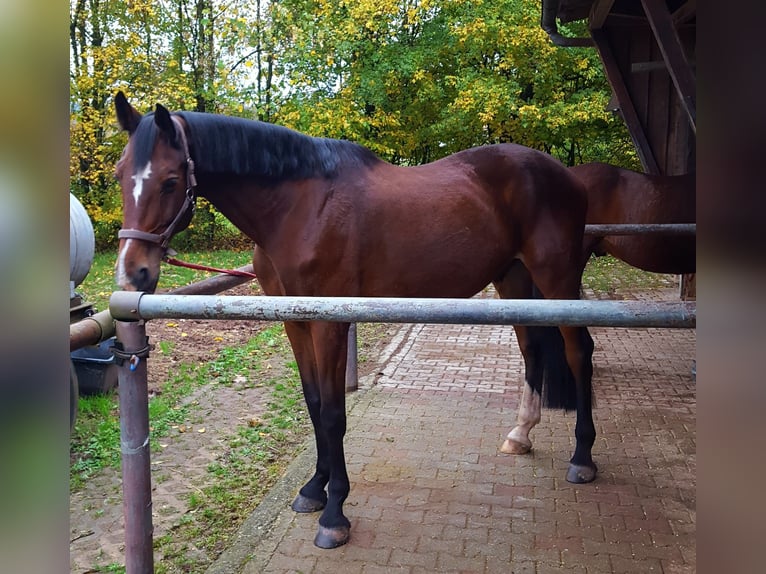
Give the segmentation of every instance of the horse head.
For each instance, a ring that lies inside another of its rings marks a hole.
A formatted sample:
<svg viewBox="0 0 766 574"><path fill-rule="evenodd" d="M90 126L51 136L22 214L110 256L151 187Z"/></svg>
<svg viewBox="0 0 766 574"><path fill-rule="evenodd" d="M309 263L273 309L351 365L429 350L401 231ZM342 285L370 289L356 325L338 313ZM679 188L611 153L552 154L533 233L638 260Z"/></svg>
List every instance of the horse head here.
<svg viewBox="0 0 766 574"><path fill-rule="evenodd" d="M158 282L161 262L169 250L168 244L172 236L187 227L193 215L195 185L193 163L190 159L183 122L158 103L154 112L143 115L136 111L120 91L115 98L116 114L120 125L129 135L128 142L116 167L116 177L121 185L123 204L123 226L119 233L119 252L116 268L116 281L122 289L153 292Z"/></svg>

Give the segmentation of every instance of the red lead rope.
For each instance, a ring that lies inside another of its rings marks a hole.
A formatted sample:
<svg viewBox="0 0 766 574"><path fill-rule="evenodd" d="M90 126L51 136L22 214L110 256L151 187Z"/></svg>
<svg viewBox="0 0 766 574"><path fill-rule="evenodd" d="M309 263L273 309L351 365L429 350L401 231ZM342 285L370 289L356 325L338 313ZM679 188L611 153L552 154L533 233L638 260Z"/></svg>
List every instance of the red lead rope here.
<svg viewBox="0 0 766 574"><path fill-rule="evenodd" d="M240 270L232 269L223 269L202 265L185 262L171 257L166 256L163 260L172 265L197 270L221 273L235 276L252 278L253 279L258 279L255 274Z"/></svg>

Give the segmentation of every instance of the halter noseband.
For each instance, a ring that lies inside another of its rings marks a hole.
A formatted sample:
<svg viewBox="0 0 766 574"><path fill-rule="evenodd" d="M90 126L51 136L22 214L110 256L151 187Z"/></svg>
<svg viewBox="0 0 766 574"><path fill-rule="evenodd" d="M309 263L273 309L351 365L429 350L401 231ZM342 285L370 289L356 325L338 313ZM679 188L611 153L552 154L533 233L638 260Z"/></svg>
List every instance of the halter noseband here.
<svg viewBox="0 0 766 574"><path fill-rule="evenodd" d="M164 250L167 255L169 242L182 218L190 211L193 217L195 206L195 189L197 185L194 167L194 163L190 155L187 138L182 124L178 118L171 115L171 118L175 125L179 134L182 146L186 159L186 165L187 187L184 202L176 216L161 234L157 234L135 229L122 229L118 231L118 239L136 239L157 244Z"/></svg>

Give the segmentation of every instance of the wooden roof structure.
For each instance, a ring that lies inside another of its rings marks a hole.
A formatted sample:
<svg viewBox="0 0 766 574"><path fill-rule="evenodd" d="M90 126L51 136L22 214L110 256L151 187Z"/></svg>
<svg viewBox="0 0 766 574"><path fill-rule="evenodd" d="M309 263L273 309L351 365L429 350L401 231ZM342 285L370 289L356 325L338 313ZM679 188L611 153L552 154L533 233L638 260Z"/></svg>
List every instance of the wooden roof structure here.
<svg viewBox="0 0 766 574"><path fill-rule="evenodd" d="M592 46L597 49L613 92L610 108L621 115L627 126L646 173L672 175L695 171L696 151L696 79L694 70L696 46L696 0L542 0L541 25L557 46ZM586 19L591 37L573 38L560 34L557 22L565 23Z"/></svg>

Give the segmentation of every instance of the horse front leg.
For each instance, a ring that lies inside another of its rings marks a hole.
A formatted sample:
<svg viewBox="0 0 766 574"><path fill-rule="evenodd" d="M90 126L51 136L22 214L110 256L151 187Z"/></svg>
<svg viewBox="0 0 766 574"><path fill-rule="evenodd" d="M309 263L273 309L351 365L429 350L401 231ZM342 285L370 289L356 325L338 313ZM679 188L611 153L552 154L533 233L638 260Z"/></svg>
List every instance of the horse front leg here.
<svg viewBox="0 0 766 574"><path fill-rule="evenodd" d="M330 474L330 467L327 443L322 427L320 414L321 404L317 374L316 362L311 332L307 323L285 322L285 329L291 344L299 371L301 379L304 398L314 430L316 444L317 458L314 475L300 490L290 507L295 511L301 513L309 513L321 510L326 506L327 496L325 488L328 483Z"/></svg>
<svg viewBox="0 0 766 574"><path fill-rule="evenodd" d="M299 369L304 397L314 429L316 443L317 457L315 472L311 479L302 487L291 506L294 511L302 513L315 512L324 509L327 499L325 488L329 480L330 470L328 451L324 433L321 428L320 410L321 406L316 360L311 330L309 324L304 322L285 322L284 327L289 340ZM286 295L285 290L269 256L260 248L256 246L253 256L253 266L264 292L271 296Z"/></svg>
<svg viewBox="0 0 766 574"><path fill-rule="evenodd" d="M346 467L343 441L346 430L345 400L341 394L340 398L333 398L323 403L320 415L327 445L330 474L327 503L322 514L319 519L319 525L314 544L320 548L331 549L342 545L349 541L350 533L350 522L343 513L343 505L350 491L350 484Z"/></svg>
<svg viewBox="0 0 766 574"><path fill-rule="evenodd" d="M291 505L292 510L299 513L310 513L319 511L325 508L327 501L327 495L325 488L329 481L330 473L329 455L325 434L322 429L320 413L321 404L318 390L316 385L302 382L305 400L314 430L317 455L317 459L314 473L310 480L302 487Z"/></svg>
<svg viewBox="0 0 766 574"><path fill-rule="evenodd" d="M347 352L348 323L326 323L314 322L311 326L317 370L317 380L320 399L318 418L324 446L326 450L326 459L329 476L326 505L320 517L318 530L314 543L317 547L328 549L340 546L348 542L350 535L350 523L343 512L343 505L350 491L350 484L347 473L343 443L346 430L345 391L345 376Z"/></svg>

